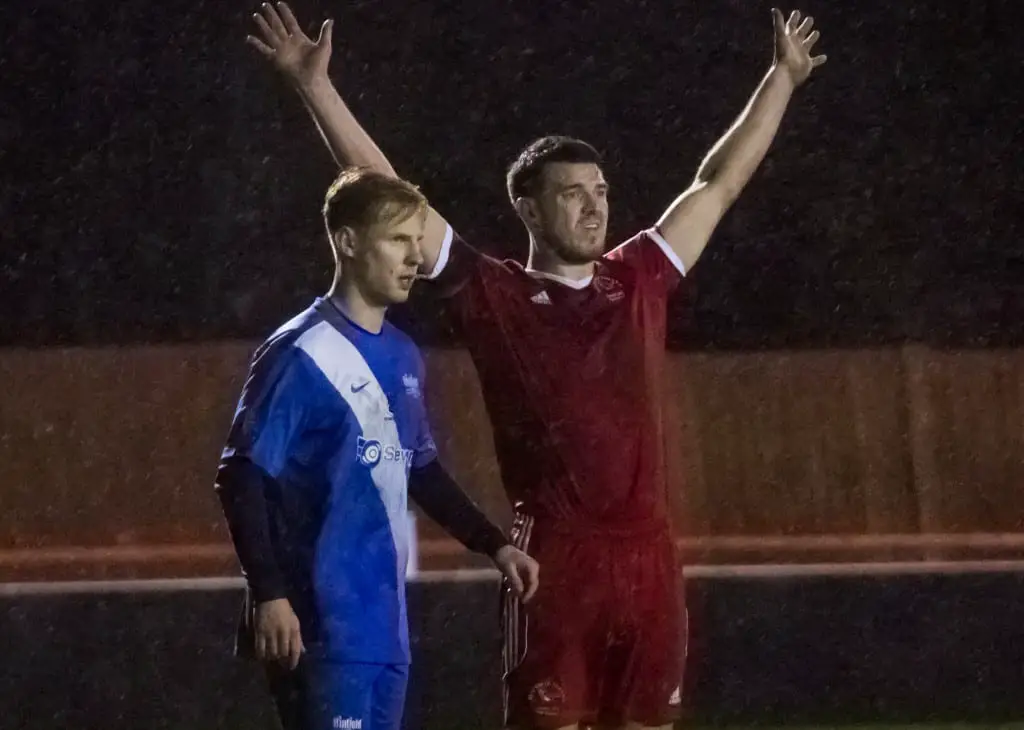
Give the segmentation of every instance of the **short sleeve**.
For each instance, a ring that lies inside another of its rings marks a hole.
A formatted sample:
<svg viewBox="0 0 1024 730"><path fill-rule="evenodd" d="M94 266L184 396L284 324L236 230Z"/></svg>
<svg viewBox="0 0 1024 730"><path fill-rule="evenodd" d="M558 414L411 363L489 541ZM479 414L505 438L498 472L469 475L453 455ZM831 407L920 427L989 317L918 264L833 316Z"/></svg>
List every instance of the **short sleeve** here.
<svg viewBox="0 0 1024 730"><path fill-rule="evenodd" d="M495 279L511 276L504 263L484 254L468 243L448 225L438 258L433 270L423 277L433 284L439 294L444 297L453 297L467 293L467 289L472 291L474 282L486 285Z"/></svg>
<svg viewBox="0 0 1024 730"><path fill-rule="evenodd" d="M606 258L623 263L636 271L642 284L655 286L666 294L672 293L686 275L685 267L680 258L656 228L651 228L640 233L606 254Z"/></svg>
<svg viewBox="0 0 1024 730"><path fill-rule="evenodd" d="M237 407L224 451L224 458L239 457L248 459L273 478L279 478L312 416L315 399L311 397L314 388L313 374L302 353L289 346L278 346L258 354L252 364Z"/></svg>

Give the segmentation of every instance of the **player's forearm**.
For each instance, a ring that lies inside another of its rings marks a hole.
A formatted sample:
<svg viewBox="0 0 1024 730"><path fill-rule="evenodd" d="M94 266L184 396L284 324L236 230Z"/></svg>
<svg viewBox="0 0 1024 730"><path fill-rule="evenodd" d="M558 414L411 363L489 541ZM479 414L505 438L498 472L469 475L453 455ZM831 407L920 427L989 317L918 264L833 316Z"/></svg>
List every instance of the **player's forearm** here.
<svg viewBox="0 0 1024 730"><path fill-rule="evenodd" d="M386 157L349 109L329 78L323 77L298 88L299 93L316 124L324 140L339 166L353 166L368 167L385 174L398 177L396 172Z"/></svg>
<svg viewBox="0 0 1024 730"><path fill-rule="evenodd" d="M232 457L223 461L219 467L215 486L228 526L230 535L240 563L255 600L261 602L286 597L286 583L276 560L270 535L263 481L267 476L246 458Z"/></svg>
<svg viewBox="0 0 1024 730"><path fill-rule="evenodd" d="M793 93L795 86L788 72L781 67L773 66L762 80L743 111L727 132L714 146L704 160L698 171L698 182L717 185L728 192L728 199L734 199L751 178L764 158L774 138Z"/></svg>
<svg viewBox="0 0 1024 730"><path fill-rule="evenodd" d="M328 77L322 76L297 87L301 97L319 129L324 140L339 166L354 166L367 167L389 176L398 177L397 173L387 158L351 112ZM433 271L441 255L448 225L444 219L432 206L429 211L421 249L423 260L421 274Z"/></svg>
<svg viewBox="0 0 1024 730"><path fill-rule="evenodd" d="M493 558L501 548L509 543L502 531L483 514L436 460L425 466L413 469L410 474L409 485L409 495L423 510L425 514L436 522L447 532L470 550Z"/></svg>

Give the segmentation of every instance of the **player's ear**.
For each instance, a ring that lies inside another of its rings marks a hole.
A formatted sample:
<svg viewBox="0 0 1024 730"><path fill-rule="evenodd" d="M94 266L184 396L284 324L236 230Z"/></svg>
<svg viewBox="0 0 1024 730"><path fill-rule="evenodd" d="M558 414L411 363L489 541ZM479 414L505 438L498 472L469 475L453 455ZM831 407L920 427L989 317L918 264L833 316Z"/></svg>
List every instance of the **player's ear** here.
<svg viewBox="0 0 1024 730"><path fill-rule="evenodd" d="M335 249L341 256L354 257L356 252L357 242L356 234L354 230L346 225L333 232L334 245Z"/></svg>
<svg viewBox="0 0 1024 730"><path fill-rule="evenodd" d="M539 210L535 199L523 196L516 199L513 204L520 218L529 226L535 226L540 224Z"/></svg>

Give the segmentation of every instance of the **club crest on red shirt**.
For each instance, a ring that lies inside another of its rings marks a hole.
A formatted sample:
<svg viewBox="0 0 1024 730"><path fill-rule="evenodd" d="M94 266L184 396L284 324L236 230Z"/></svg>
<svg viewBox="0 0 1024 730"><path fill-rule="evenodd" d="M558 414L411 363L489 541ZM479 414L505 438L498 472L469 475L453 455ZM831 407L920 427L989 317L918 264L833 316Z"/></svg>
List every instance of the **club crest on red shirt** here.
<svg viewBox="0 0 1024 730"><path fill-rule="evenodd" d="M608 300L613 302L621 300L625 295L620 282L608 276L600 275L594 278L594 285L597 291L605 295Z"/></svg>

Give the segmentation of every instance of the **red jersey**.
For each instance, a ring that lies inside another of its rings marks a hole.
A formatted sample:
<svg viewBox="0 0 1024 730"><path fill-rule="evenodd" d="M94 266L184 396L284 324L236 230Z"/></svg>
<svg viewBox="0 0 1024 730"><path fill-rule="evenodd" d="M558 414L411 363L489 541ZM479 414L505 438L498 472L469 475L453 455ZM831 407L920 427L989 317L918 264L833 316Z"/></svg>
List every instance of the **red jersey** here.
<svg viewBox="0 0 1024 730"><path fill-rule="evenodd" d="M527 270L515 261L499 261L480 253L449 231L432 276L451 297L454 311L476 367L493 430L496 453L506 492L517 510L568 529L645 529L668 525L667 480L663 444L661 379L665 356L667 298L685 274L681 261L655 229L644 231L600 258L591 278L578 282Z"/></svg>

